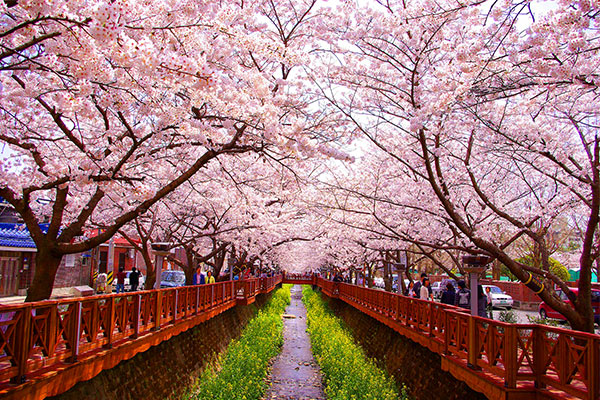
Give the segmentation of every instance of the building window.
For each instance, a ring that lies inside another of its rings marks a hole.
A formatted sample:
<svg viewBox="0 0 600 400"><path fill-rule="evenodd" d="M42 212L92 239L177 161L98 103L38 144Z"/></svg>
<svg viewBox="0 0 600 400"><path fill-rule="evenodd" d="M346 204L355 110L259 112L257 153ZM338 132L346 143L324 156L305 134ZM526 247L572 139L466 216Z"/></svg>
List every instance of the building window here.
<svg viewBox="0 0 600 400"><path fill-rule="evenodd" d="M65 267L72 268L75 266L75 254L67 254L65 257Z"/></svg>
<svg viewBox="0 0 600 400"><path fill-rule="evenodd" d="M99 256L99 273L107 273L107 265L108 255L107 251L100 251Z"/></svg>
<svg viewBox="0 0 600 400"><path fill-rule="evenodd" d="M127 253L123 252L119 254L119 264L118 266L120 270L122 268L125 269L125 265L126 261Z"/></svg>

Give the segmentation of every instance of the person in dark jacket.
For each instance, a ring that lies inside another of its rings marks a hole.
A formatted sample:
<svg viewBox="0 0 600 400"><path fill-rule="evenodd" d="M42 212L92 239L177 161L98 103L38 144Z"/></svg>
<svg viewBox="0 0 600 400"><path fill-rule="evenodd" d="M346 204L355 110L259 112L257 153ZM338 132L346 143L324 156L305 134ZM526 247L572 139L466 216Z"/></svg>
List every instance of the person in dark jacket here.
<svg viewBox="0 0 600 400"><path fill-rule="evenodd" d="M416 298L420 298L420 290L423 285L423 281L427 278L427 274L424 272L422 273L421 274L421 279L415 283L413 290Z"/></svg>
<svg viewBox="0 0 600 400"><path fill-rule="evenodd" d="M456 295L454 286L451 282L447 282L446 288L443 292L441 298L441 303L451 305L455 305L455 301Z"/></svg>
<svg viewBox="0 0 600 400"><path fill-rule="evenodd" d="M139 284L139 280L140 274L137 270L136 267L133 267L129 275L129 282L131 286L131 292L136 292Z"/></svg>
<svg viewBox="0 0 600 400"><path fill-rule="evenodd" d="M487 309L487 297L484 292L483 289L482 285L478 285L477 292L478 307L477 310L478 316L485 318L488 318Z"/></svg>

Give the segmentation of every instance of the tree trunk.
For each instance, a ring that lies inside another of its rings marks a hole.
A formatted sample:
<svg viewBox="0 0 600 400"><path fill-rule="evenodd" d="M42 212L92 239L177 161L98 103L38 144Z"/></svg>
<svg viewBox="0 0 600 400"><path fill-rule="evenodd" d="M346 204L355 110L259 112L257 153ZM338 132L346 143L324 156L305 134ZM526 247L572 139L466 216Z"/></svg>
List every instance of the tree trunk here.
<svg viewBox="0 0 600 400"><path fill-rule="evenodd" d="M144 289L147 290L153 289L156 281L156 269L154 264L151 258L148 247L144 243L142 254L143 259L146 266L146 277L144 285Z"/></svg>
<svg viewBox="0 0 600 400"><path fill-rule="evenodd" d="M221 270L222 270L227 252L226 250L223 250L219 252L214 256L214 272L213 276L215 277L215 281L219 280Z"/></svg>
<svg viewBox="0 0 600 400"><path fill-rule="evenodd" d="M44 247L38 246L38 251L36 255L36 269L32 283L27 292L27 296L24 302L31 302L49 299L51 295L55 279L56 273L61 263L63 255L55 253Z"/></svg>
<svg viewBox="0 0 600 400"><path fill-rule="evenodd" d="M186 285L189 285L188 286L193 284L193 276L195 272L196 268L194 261L194 255L193 251L191 247L185 246L187 264L181 266L184 271L186 279Z"/></svg>
<svg viewBox="0 0 600 400"><path fill-rule="evenodd" d="M391 264L391 258L387 252L386 253L386 254L384 262L384 281L385 291L390 292L392 291L392 285Z"/></svg>
<svg viewBox="0 0 600 400"><path fill-rule="evenodd" d="M494 260L492 264L492 279L495 280L500 280L501 270L501 266L498 260Z"/></svg>
<svg viewBox="0 0 600 400"><path fill-rule="evenodd" d="M580 316L578 314L578 318L572 318L568 319L570 327L574 330L585 332L594 333L595 331L594 323L593 314L591 314L591 318L579 318ZM590 307L591 309L591 304Z"/></svg>

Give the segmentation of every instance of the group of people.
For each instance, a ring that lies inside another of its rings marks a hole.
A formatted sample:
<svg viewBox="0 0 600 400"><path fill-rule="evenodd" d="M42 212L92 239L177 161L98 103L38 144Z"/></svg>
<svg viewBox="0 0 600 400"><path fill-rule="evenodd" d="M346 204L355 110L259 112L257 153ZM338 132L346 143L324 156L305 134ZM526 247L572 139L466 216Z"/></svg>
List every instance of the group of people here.
<svg viewBox="0 0 600 400"><path fill-rule="evenodd" d="M457 282L458 290L457 292L452 282L448 282L441 295L440 303L452 305L468 309L471 307L471 291L467 288L464 279ZM426 273L422 273L420 280L415 283L411 281L403 294L406 296L432 301L434 301L433 293L430 281ZM493 319L492 308L492 301L490 289L486 288L485 294L482 285L478 285L477 290L477 315L481 317Z"/></svg>
<svg viewBox="0 0 600 400"><path fill-rule="evenodd" d="M118 271L115 277L116 279L116 293L121 293L125 292L125 280L129 275L129 283L131 286L130 292L138 291L141 273L136 267L133 267L129 274L125 271L124 267L119 267ZM198 285L215 283L216 281L211 271L207 271L206 275L202 272L202 268L198 267L193 275L192 285ZM234 280L243 279L247 279L251 277L251 273L249 269L245 269L243 272L234 276ZM263 272L260 277L265 277L272 276L272 273Z"/></svg>
<svg viewBox="0 0 600 400"><path fill-rule="evenodd" d="M201 268L197 268L196 272L194 273L192 281L192 285L198 285L215 283L215 279L211 271L207 271L206 276L202 273L202 269Z"/></svg>
<svg viewBox="0 0 600 400"><path fill-rule="evenodd" d="M425 300L434 301L433 292L431 288L431 283L426 273L421 273L421 279L415 283L416 282L409 282L408 287L405 289L404 294L405 296L423 299Z"/></svg>
<svg viewBox="0 0 600 400"><path fill-rule="evenodd" d="M116 293L123 293L125 288L125 279L127 278L127 274L124 269L124 267L120 267L116 275ZM134 266L129 274L129 283L131 287L130 291L132 292L137 291L139 285L139 281L141 273Z"/></svg>

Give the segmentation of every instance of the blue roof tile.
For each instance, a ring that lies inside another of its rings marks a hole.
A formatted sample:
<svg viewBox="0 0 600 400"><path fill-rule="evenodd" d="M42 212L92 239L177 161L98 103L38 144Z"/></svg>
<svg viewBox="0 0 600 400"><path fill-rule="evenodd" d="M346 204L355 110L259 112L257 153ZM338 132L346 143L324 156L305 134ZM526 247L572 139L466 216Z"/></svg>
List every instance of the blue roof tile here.
<svg viewBox="0 0 600 400"><path fill-rule="evenodd" d="M0 246L10 247L31 248L37 248L34 242L32 239L28 230L24 224L6 223L0 223Z"/></svg>

